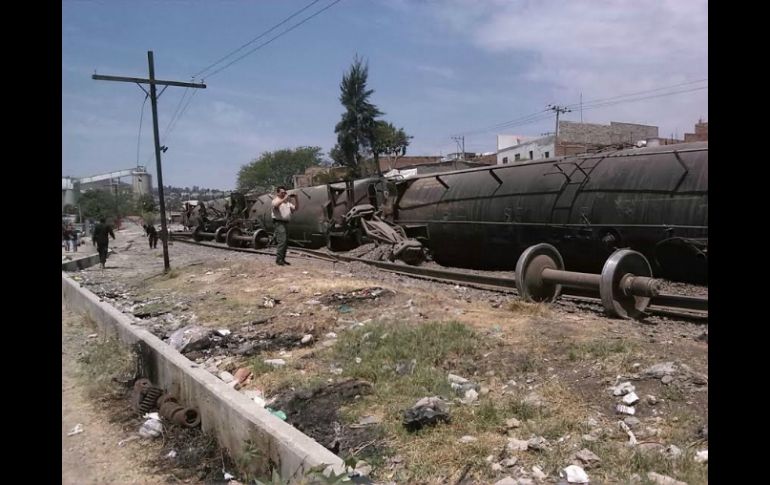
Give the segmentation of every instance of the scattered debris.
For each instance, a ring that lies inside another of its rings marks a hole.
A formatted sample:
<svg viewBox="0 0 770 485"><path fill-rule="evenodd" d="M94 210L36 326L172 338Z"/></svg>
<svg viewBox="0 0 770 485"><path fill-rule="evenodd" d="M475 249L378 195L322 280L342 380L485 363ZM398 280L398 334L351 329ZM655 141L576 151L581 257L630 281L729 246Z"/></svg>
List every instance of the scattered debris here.
<svg viewBox="0 0 770 485"><path fill-rule="evenodd" d="M630 427L633 428L639 426L641 422L638 418L631 416L627 417L622 420Z"/></svg>
<svg viewBox="0 0 770 485"><path fill-rule="evenodd" d="M473 389L468 389L465 393L464 398L460 399L460 402L467 405L471 404L477 400L478 398L478 393Z"/></svg>
<svg viewBox="0 0 770 485"><path fill-rule="evenodd" d="M676 371L676 364L670 361L668 362L659 363L649 367L642 372L642 375L645 377L662 379L665 376L672 376Z"/></svg>
<svg viewBox="0 0 770 485"><path fill-rule="evenodd" d="M637 444L637 440L634 434L629 427L624 421L619 421L618 424L621 429L626 432L626 433L629 437L629 440L628 445L630 446L634 446Z"/></svg>
<svg viewBox="0 0 770 485"><path fill-rule="evenodd" d="M450 420L447 403L438 396L426 397L419 400L410 408L404 411L404 416L403 425L410 431L415 431L420 429L425 426L438 424L440 422L448 423Z"/></svg>
<svg viewBox="0 0 770 485"><path fill-rule="evenodd" d="M506 477L494 483L494 485L518 485L519 481L509 476Z"/></svg>
<svg viewBox="0 0 770 485"><path fill-rule="evenodd" d="M515 418L511 418L506 420L505 424L507 429L519 428L521 426L521 422L517 419Z"/></svg>
<svg viewBox="0 0 770 485"><path fill-rule="evenodd" d="M536 480L543 480L547 478L547 475L537 466L533 466L532 469L532 473Z"/></svg>
<svg viewBox="0 0 770 485"><path fill-rule="evenodd" d="M337 334L333 332L330 332L326 334L325 337L331 339L335 339L337 338Z"/></svg>
<svg viewBox="0 0 770 485"><path fill-rule="evenodd" d="M120 440L118 443L118 447L122 447L127 443L138 439L141 437L138 435L134 435L130 437L123 440Z"/></svg>
<svg viewBox="0 0 770 485"><path fill-rule="evenodd" d="M168 344L181 353L185 353L197 350L205 349L211 345L211 329L196 325L190 325L173 332L168 339Z"/></svg>
<svg viewBox="0 0 770 485"><path fill-rule="evenodd" d="M620 404L618 404L615 409L617 413L623 414L634 415L635 413L635 408L627 406Z"/></svg>
<svg viewBox="0 0 770 485"><path fill-rule="evenodd" d="M581 467L574 465L570 465L563 469L562 477L566 478L568 483L573 483L584 484L589 483L589 479L587 474Z"/></svg>
<svg viewBox="0 0 770 485"><path fill-rule="evenodd" d="M177 452L175 450L171 450L166 456L168 458L175 458L177 456Z"/></svg>
<svg viewBox="0 0 770 485"><path fill-rule="evenodd" d="M596 465L601 461L599 457L591 451L585 448L574 454L574 459L578 460L587 468Z"/></svg>
<svg viewBox="0 0 770 485"><path fill-rule="evenodd" d="M501 461L500 464L503 467L508 468L512 467L516 465L518 461L518 457L513 457L507 458Z"/></svg>
<svg viewBox="0 0 770 485"><path fill-rule="evenodd" d="M67 435L68 436L73 436L80 433L84 432L84 430L82 424L78 423Z"/></svg>
<svg viewBox="0 0 770 485"><path fill-rule="evenodd" d="M98 333L93 333L95 334L90 334L86 337L89 339L96 338L98 337Z"/></svg>
<svg viewBox="0 0 770 485"><path fill-rule="evenodd" d="M527 441L521 440L514 438L509 438L506 447L507 451L527 451L529 446Z"/></svg>
<svg viewBox="0 0 770 485"><path fill-rule="evenodd" d="M227 336L231 334L231 331L228 329L219 329L218 328L217 333L222 336Z"/></svg>
<svg viewBox="0 0 770 485"><path fill-rule="evenodd" d="M610 388L612 391L614 396L622 396L631 393L635 392L635 386L630 383L632 382L624 382L615 386Z"/></svg>
<svg viewBox="0 0 770 485"><path fill-rule="evenodd" d="M530 438L527 442L529 448L538 451L542 451L546 449L548 443L546 439L540 436L535 436L537 437Z"/></svg>
<svg viewBox="0 0 770 485"><path fill-rule="evenodd" d="M622 400L625 404L630 406L635 404L639 401L639 397L637 396L635 392L629 392L629 393L624 396L623 396Z"/></svg>
<svg viewBox="0 0 770 485"><path fill-rule="evenodd" d="M461 443L465 444L477 441L478 439L475 437L468 435L464 435L466 436L462 436L458 441Z"/></svg>
<svg viewBox="0 0 770 485"><path fill-rule="evenodd" d="M274 306L280 302L280 301L270 297L264 296L263 297L263 301L262 306L265 308L271 308L276 307Z"/></svg>
<svg viewBox="0 0 770 485"><path fill-rule="evenodd" d="M233 375L227 371L223 371L219 373L218 377L223 381L226 383L230 383L231 382L235 379Z"/></svg>
<svg viewBox="0 0 770 485"><path fill-rule="evenodd" d="M150 418L146 420L142 425L139 430L139 435L143 437L148 439L155 438L161 435L163 430L162 424L159 420Z"/></svg>
<svg viewBox="0 0 770 485"><path fill-rule="evenodd" d="M353 429L365 427L378 424L382 422L382 419L379 417L371 415L367 415L361 417L358 422L359 423L349 425L349 427Z"/></svg>
<svg viewBox="0 0 770 485"><path fill-rule="evenodd" d="M376 299L380 297L396 295L393 291L379 287L369 287L371 288L366 288L354 290L347 292L336 292L322 298L322 302L327 305L346 304L369 299Z"/></svg>
<svg viewBox="0 0 770 485"><path fill-rule="evenodd" d="M647 395L646 398L647 403L650 405L655 405L658 403L658 399L653 395Z"/></svg>
<svg viewBox="0 0 770 485"><path fill-rule="evenodd" d="M281 367L285 365L286 363L284 359L265 359L263 362L274 367Z"/></svg>
<svg viewBox="0 0 770 485"><path fill-rule="evenodd" d="M695 456L694 460L699 463L707 463L708 461L708 449L700 451L698 451Z"/></svg>
<svg viewBox="0 0 770 485"><path fill-rule="evenodd" d="M241 367L236 371L234 375L234 379L240 384L247 380L252 374L252 372L249 368Z"/></svg>
<svg viewBox="0 0 770 485"><path fill-rule="evenodd" d="M305 345L313 341L313 337L311 334L307 334L303 336L300 342L301 344Z"/></svg>
<svg viewBox="0 0 770 485"><path fill-rule="evenodd" d="M288 420L287 419L287 416L283 411L279 410L274 410L268 407L269 408L264 408L268 411L273 415L284 421Z"/></svg>
<svg viewBox="0 0 770 485"><path fill-rule="evenodd" d="M659 474L655 472L647 472L647 478L651 481L657 485L687 485L687 483L675 479L669 476Z"/></svg>
<svg viewBox="0 0 770 485"><path fill-rule="evenodd" d="M356 465L353 471L355 475L364 477L368 477L372 471L372 466L363 460L359 460Z"/></svg>
<svg viewBox="0 0 770 485"><path fill-rule="evenodd" d="M664 454L665 454L669 457L674 459L679 458L682 454L682 450L678 447L672 444L665 449Z"/></svg>

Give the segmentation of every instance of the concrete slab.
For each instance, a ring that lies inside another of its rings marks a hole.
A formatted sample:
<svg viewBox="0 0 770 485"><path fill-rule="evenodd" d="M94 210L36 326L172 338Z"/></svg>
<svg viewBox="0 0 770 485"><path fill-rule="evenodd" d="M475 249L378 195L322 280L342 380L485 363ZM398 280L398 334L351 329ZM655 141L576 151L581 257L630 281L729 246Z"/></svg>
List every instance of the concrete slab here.
<svg viewBox="0 0 770 485"><path fill-rule="evenodd" d="M146 376L175 396L187 406L196 407L201 417L203 430L212 434L236 459L244 456L244 451L248 448L259 450L249 467L265 469L269 465L277 469L283 478L295 481L299 479L312 468L329 465L338 473L345 469L342 460L317 442L257 405L252 401L188 359L146 330L133 325L131 318L105 302L62 272L62 299L69 308L92 319L106 334L115 336L128 345L137 345L141 353Z"/></svg>

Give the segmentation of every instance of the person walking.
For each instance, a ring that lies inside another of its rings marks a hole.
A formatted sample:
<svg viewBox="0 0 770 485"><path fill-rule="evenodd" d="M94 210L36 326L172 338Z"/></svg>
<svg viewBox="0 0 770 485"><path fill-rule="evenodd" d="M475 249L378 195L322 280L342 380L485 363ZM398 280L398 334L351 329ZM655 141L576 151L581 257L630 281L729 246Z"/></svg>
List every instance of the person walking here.
<svg viewBox="0 0 770 485"><path fill-rule="evenodd" d="M280 185L277 189L277 194L272 203L272 218L274 226L274 234L277 242L276 265L291 265L285 260L288 244L288 239L287 226L291 218L291 214L298 209L298 200L296 195L288 196L286 188ZM290 201L293 197L294 202Z"/></svg>
<svg viewBox="0 0 770 485"><path fill-rule="evenodd" d="M151 224L147 224L145 227L146 231L149 241L149 247L152 249L156 248L158 240L158 234L156 228Z"/></svg>
<svg viewBox="0 0 770 485"><path fill-rule="evenodd" d="M109 237L110 235L114 241L115 237L112 227L106 223L106 218L102 217L96 225L93 232L92 243L97 246L101 267L103 270L105 267L108 251Z"/></svg>

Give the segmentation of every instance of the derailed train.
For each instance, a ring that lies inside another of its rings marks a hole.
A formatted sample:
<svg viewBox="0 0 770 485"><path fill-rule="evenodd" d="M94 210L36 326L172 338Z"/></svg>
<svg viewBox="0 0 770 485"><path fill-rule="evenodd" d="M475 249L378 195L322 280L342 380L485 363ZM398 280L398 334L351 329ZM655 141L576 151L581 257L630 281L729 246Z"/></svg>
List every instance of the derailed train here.
<svg viewBox="0 0 770 485"><path fill-rule="evenodd" d="M348 250L369 239L396 240L415 251L415 245L404 241L419 240L439 264L458 267L507 270L514 268L521 253L529 246L544 242L554 245L562 253L566 267L574 271L597 272L617 248L632 248L647 257L656 276L687 282L707 283L708 225L708 142L616 151L432 174L398 180L374 178L289 190L298 197L299 207L288 227L291 243L308 248L327 246L333 250ZM270 194L246 198L244 211L222 222L217 235L232 245L251 245L259 248L269 243L272 229ZM387 231L391 237L378 237Z"/></svg>

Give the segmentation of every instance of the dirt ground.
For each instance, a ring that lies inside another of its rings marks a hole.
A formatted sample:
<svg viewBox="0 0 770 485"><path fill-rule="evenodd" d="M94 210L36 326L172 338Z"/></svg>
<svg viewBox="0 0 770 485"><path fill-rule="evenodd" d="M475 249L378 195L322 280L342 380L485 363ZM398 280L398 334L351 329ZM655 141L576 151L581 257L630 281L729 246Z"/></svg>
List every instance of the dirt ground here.
<svg viewBox="0 0 770 485"><path fill-rule="evenodd" d="M550 306L523 304L511 295L383 273L361 264L330 263L289 254L290 267L277 267L270 256L229 252L174 242L170 247L172 272L163 276L161 249L149 250L138 226L119 231L116 249L103 271L95 267L73 274L83 285L134 318L134 322L164 339L191 325L212 329L212 336L203 347L182 353L216 375L244 368L253 373L240 387L286 413L287 420L338 454L367 461L373 480L401 483L492 483L507 476L534 483L558 483L560 470L573 463L582 465L594 483L647 482L649 471L670 476L690 484L707 483L708 465L695 460L695 454L708 448L708 323L656 317L643 322L606 319L597 304L564 301ZM402 427L403 412L422 397L438 395L450 403L451 421L413 434ZM611 387L629 381L639 398L632 417L616 411L622 397L613 395ZM478 396L459 395L448 383L448 373L468 378ZM574 454L584 449L594 453L600 461L580 461ZM511 440L531 440L528 452L510 447ZM638 444L629 447L626 426ZM285 364L275 367L265 359L282 359Z"/></svg>
<svg viewBox="0 0 770 485"><path fill-rule="evenodd" d="M150 484L165 483L163 477L144 469L141 465L151 453L153 445L132 441L119 445L121 441L129 437L124 428L111 420L111 416L97 405L88 397L82 384L77 377L77 357L89 340L92 330L83 324L81 317L73 314L62 307L62 484L72 485L89 484ZM81 425L83 432L68 436L77 425Z"/></svg>

